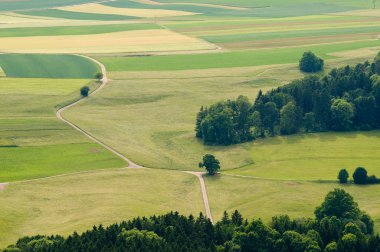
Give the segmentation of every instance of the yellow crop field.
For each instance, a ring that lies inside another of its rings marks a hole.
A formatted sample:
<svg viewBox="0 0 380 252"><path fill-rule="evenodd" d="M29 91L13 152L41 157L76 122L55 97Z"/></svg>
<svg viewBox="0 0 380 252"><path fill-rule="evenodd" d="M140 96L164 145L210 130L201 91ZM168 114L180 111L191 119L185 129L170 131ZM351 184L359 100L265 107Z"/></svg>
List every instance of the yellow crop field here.
<svg viewBox="0 0 380 252"><path fill-rule="evenodd" d="M180 11L160 9L146 9L124 8L119 8L107 6L100 4L84 4L80 5L62 7L58 8L58 9L66 11L80 12L84 13L107 14L121 15L130 16L150 18L158 17L181 16L191 15L198 14L192 12Z"/></svg>
<svg viewBox="0 0 380 252"><path fill-rule="evenodd" d="M145 30L118 32L105 34L83 35L51 36L22 37L0 38L0 51L4 52L23 53L104 53L127 52L152 52L175 51L210 50L216 49L217 46L196 38L190 37L167 30Z"/></svg>
<svg viewBox="0 0 380 252"><path fill-rule="evenodd" d="M355 16L372 17L379 17L380 15L380 9L366 9L362 10L358 10L350 11L345 12L333 13L334 15L347 16Z"/></svg>

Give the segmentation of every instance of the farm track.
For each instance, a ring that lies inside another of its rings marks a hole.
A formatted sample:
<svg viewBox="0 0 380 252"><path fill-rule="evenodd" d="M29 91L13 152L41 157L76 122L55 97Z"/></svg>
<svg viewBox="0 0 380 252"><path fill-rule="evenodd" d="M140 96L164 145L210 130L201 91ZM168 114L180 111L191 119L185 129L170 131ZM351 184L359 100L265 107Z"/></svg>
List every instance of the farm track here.
<svg viewBox="0 0 380 252"><path fill-rule="evenodd" d="M135 163L119 152L95 137L88 132L63 117L62 113L68 109L73 107L84 101L89 98L82 97L78 100L71 103L61 108L56 111L56 117L76 130L80 132L93 141L97 143L108 150L127 162L128 164L128 168L146 168ZM203 177L204 173L200 172L182 171L196 176L199 180L202 192L202 196L207 217L213 222L210 208L205 183ZM107 76L107 72L105 66L100 62L90 57L82 55L77 55L86 58L94 62L100 66L103 77L101 81L101 85L95 90L89 94L89 97L92 97L105 87L109 81ZM0 184L0 191L5 188L6 184Z"/></svg>

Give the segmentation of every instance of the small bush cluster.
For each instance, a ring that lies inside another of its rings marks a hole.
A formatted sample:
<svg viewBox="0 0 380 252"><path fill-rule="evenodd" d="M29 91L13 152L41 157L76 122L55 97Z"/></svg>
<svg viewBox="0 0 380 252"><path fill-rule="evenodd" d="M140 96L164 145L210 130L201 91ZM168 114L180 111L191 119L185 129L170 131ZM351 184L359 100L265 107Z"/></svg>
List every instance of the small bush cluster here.
<svg viewBox="0 0 380 252"><path fill-rule="evenodd" d="M368 176L367 171L366 169L362 167L358 167L353 174L353 182L356 184L362 185L369 184L378 184L380 183L380 179L379 179L374 175ZM346 169L341 169L338 175L338 178L339 182L343 184L348 183L349 174Z"/></svg>

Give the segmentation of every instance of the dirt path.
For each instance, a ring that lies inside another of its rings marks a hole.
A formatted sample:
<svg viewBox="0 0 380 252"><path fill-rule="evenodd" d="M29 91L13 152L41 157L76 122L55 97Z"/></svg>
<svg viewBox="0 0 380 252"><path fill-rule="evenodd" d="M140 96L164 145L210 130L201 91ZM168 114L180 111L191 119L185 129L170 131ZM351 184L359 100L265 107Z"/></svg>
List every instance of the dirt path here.
<svg viewBox="0 0 380 252"><path fill-rule="evenodd" d="M5 183L0 183L0 192L5 189L5 187L9 184Z"/></svg>
<svg viewBox="0 0 380 252"><path fill-rule="evenodd" d="M78 100L63 107L56 112L56 117L69 125L86 136L93 141L99 144L124 160L128 163L128 168L145 168L137 164L136 164L122 154L93 136L89 133L73 123L64 118L62 114L65 110L70 108L82 102L88 98L82 98ZM184 171L197 177L198 177L200 183L206 214L207 217L213 222L207 194L205 183L203 177L204 173L198 172ZM104 65L98 61L88 56L78 55L79 56L84 57L94 62L100 66L103 77L101 85L88 96L93 96L96 94L106 86L108 82L107 72ZM0 185L0 191L1 189L1 183Z"/></svg>
<svg viewBox="0 0 380 252"><path fill-rule="evenodd" d="M203 176L206 173L202 172L194 172L188 171L187 173L194 175L197 177L198 177L200 184L203 198L205 210L206 211L206 215L210 220L213 224L213 221L209 204L207 192L206 187Z"/></svg>
<svg viewBox="0 0 380 252"><path fill-rule="evenodd" d="M83 134L93 141L97 143L113 153L121 158L127 162L129 168L141 168L142 166L136 164L117 151L111 147L102 142L98 139L78 126L64 118L62 115L63 112L68 109L82 102L88 98L82 98L80 99L67 105L56 111L56 117L60 120L64 122ZM98 61L92 58L85 56L81 55L77 55L86 58L94 62L100 66L103 77L101 85L88 96L93 96L101 90L107 85L108 81L108 79L106 69L104 65Z"/></svg>

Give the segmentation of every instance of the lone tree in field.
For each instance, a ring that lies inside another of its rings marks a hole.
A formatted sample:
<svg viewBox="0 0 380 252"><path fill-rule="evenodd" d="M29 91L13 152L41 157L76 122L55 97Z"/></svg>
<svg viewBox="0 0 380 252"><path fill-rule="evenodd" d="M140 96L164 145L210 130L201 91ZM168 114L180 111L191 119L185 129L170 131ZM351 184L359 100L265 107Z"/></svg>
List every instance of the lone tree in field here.
<svg viewBox="0 0 380 252"><path fill-rule="evenodd" d="M346 169L341 169L338 175L339 182L343 184L346 184L348 182L349 174Z"/></svg>
<svg viewBox="0 0 380 252"><path fill-rule="evenodd" d="M100 82L103 78L103 73L99 72L97 74L96 72L95 78Z"/></svg>
<svg viewBox="0 0 380 252"><path fill-rule="evenodd" d="M199 164L199 168L201 168L205 167L206 170L209 175L213 175L219 171L220 169L220 163L214 156L210 154L206 154L203 158L203 162L200 162Z"/></svg>
<svg viewBox="0 0 380 252"><path fill-rule="evenodd" d="M85 86L81 88L80 92L81 96L86 97L89 95L90 88L87 86Z"/></svg>
<svg viewBox="0 0 380 252"><path fill-rule="evenodd" d="M299 67L301 71L309 73L312 73L317 72L322 70L324 65L324 60L318 57L313 53L310 51L304 53L299 63Z"/></svg>
<svg viewBox="0 0 380 252"><path fill-rule="evenodd" d="M357 167L353 175L354 182L355 184L359 184L364 185L362 184L367 184L367 181L368 177L366 169L362 167Z"/></svg>

